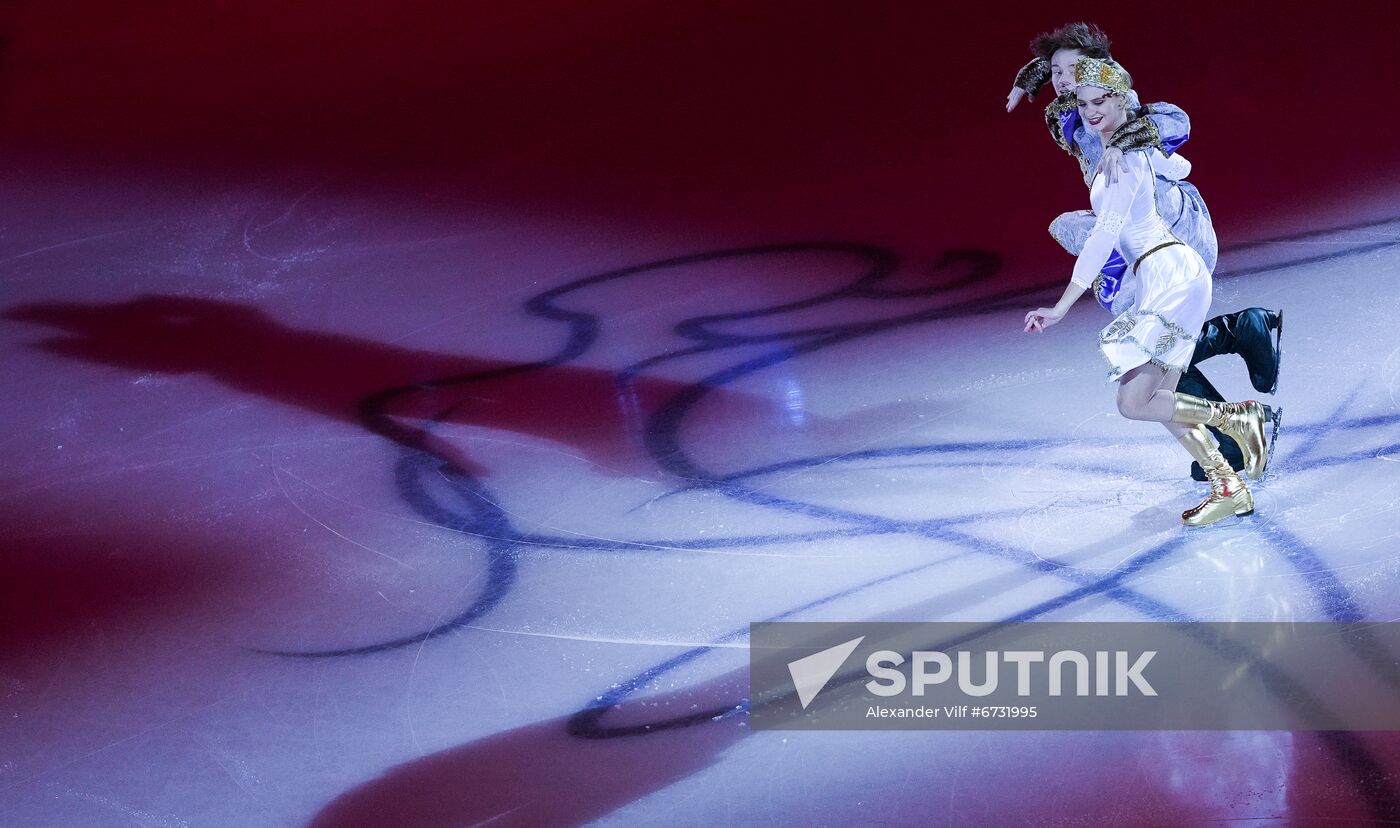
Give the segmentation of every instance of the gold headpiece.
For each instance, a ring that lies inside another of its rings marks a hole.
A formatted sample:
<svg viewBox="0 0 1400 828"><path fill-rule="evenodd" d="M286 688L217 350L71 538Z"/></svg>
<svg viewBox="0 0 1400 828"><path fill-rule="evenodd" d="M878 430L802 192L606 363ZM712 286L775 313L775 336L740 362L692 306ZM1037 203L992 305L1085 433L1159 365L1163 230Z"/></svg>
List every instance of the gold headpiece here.
<svg viewBox="0 0 1400 828"><path fill-rule="evenodd" d="M1081 57L1074 65L1074 79L1076 91L1080 86L1091 86L1111 91L1126 96L1130 88L1128 76L1116 63L1095 58Z"/></svg>

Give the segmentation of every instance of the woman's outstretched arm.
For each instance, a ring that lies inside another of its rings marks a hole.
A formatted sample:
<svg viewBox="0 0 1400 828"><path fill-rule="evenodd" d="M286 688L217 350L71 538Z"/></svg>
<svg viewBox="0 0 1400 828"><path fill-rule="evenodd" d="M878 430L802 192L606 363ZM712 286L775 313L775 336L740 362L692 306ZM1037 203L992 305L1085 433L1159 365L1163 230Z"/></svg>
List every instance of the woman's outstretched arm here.
<svg viewBox="0 0 1400 828"><path fill-rule="evenodd" d="M1077 258L1070 282L1054 308L1040 308L1027 313L1025 319L1025 332L1040 331L1059 322L1073 305L1089 288L1116 246L1122 226L1131 212L1134 199L1142 192L1151 193L1150 189L1145 190L1152 175L1150 167L1141 153L1129 161L1126 171L1107 187L1095 225Z"/></svg>

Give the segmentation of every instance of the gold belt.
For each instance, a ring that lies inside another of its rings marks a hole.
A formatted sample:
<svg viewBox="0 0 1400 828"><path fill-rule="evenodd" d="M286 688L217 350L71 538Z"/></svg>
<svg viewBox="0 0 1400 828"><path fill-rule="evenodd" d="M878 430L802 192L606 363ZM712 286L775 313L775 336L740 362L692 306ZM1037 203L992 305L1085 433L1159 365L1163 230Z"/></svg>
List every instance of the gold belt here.
<svg viewBox="0 0 1400 828"><path fill-rule="evenodd" d="M1137 258L1133 265L1133 271L1136 275L1139 265L1149 256L1165 248L1175 245L1184 244L1178 240L1172 240L1158 245L1150 249Z"/></svg>

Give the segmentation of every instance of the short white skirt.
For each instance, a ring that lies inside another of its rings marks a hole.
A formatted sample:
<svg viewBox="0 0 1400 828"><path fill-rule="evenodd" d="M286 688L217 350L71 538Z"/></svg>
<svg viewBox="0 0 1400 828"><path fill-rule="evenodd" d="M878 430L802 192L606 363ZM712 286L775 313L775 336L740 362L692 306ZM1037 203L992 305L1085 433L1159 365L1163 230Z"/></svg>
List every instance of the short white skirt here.
<svg viewBox="0 0 1400 828"><path fill-rule="evenodd" d="M1130 305L1100 332L1100 349L1110 368L1108 380L1115 383L1130 369L1150 363L1169 371L1183 371L1188 367L1212 300L1212 279L1200 255L1185 244L1177 243L1151 252L1126 273L1125 289L1130 291Z"/></svg>

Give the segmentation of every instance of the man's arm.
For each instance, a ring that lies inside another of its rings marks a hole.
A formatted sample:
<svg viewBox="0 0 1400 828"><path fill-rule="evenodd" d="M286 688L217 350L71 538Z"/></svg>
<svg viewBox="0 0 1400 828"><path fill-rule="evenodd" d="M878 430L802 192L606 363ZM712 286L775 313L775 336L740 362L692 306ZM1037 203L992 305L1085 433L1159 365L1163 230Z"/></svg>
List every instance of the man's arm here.
<svg viewBox="0 0 1400 828"><path fill-rule="evenodd" d="M1010 112L1025 98L1033 99L1050 78L1051 68L1047 60L1036 57L1019 70L1013 83L1013 87L1007 98L1006 110Z"/></svg>
<svg viewBox="0 0 1400 828"><path fill-rule="evenodd" d="M1178 107L1168 103L1153 103L1140 108L1137 115L1115 133L1109 143L1109 147L1125 152L1157 148L1167 155L1171 155L1190 138L1190 120L1186 113Z"/></svg>
<svg viewBox="0 0 1400 828"><path fill-rule="evenodd" d="M1033 59L1019 70L1015 79L1014 86L1026 92L1028 96L1034 97L1049 80L1051 73L1051 67L1047 60L1038 57Z"/></svg>
<svg viewBox="0 0 1400 828"><path fill-rule="evenodd" d="M1159 160L1153 162L1153 170L1166 179L1178 181L1184 179L1190 170L1190 162L1172 163L1174 151L1189 139L1190 121L1185 112L1172 104L1158 103L1139 107L1130 120L1113 135L1095 168L1095 172L1105 174L1110 184L1123 169L1123 152L1160 150Z"/></svg>

